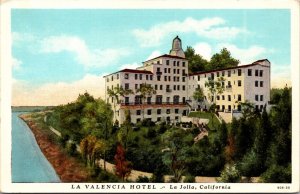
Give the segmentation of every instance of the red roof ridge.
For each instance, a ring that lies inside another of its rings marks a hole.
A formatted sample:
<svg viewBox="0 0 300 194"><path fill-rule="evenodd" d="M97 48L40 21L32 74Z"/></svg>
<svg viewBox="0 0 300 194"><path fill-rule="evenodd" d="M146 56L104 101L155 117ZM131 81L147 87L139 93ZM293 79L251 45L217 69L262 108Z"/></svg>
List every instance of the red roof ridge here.
<svg viewBox="0 0 300 194"><path fill-rule="evenodd" d="M164 55L161 55L157 57L150 59L147 60L142 63L144 63L148 61L163 57L166 57L179 59L183 59L188 60L185 58L181 57L167 54L162 54Z"/></svg>

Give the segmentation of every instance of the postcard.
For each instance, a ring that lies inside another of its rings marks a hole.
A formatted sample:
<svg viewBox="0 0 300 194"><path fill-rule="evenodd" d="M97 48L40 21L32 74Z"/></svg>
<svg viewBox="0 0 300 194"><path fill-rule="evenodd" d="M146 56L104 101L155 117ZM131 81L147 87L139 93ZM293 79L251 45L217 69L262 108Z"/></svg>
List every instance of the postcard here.
<svg viewBox="0 0 300 194"><path fill-rule="evenodd" d="M176 0L138 1L134 0L92 1L12 1L1 1L1 192L18 193L62 193L203 193L264 192L286 193L299 192L299 14L299 1L288 0L278 1L212 1Z"/></svg>

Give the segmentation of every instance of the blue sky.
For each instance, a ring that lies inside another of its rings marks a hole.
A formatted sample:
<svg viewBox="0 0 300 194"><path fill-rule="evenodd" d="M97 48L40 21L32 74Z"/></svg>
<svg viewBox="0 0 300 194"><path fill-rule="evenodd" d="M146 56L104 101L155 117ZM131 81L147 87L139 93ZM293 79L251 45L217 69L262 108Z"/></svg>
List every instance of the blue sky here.
<svg viewBox="0 0 300 194"><path fill-rule="evenodd" d="M243 65L267 57L272 63L272 87L282 87L285 83L290 84L290 11L281 9L267 10L243 10L239 9L233 10L185 10L181 9L175 10L118 10L100 9L86 10L40 9L13 9L11 15L11 28L13 40L12 52L13 60L13 105L20 105L55 105L74 100L78 95L86 90L97 97L103 96L103 75L125 68L134 68L150 57L154 57L169 52L172 40L177 34L182 39L184 49L188 46L193 46L198 53L208 59L223 47L228 48L234 57L240 60ZM30 98L23 97L30 95Z"/></svg>

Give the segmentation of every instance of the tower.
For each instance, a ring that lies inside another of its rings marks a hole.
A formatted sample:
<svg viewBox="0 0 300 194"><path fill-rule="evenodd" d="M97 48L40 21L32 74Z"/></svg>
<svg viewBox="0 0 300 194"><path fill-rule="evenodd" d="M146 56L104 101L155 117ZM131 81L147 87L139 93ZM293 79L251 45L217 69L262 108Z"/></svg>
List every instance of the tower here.
<svg viewBox="0 0 300 194"><path fill-rule="evenodd" d="M185 58L185 55L183 50L182 49L182 45L181 40L177 35L173 40L172 45L172 49L170 51L170 55L175 56L176 56L180 57Z"/></svg>

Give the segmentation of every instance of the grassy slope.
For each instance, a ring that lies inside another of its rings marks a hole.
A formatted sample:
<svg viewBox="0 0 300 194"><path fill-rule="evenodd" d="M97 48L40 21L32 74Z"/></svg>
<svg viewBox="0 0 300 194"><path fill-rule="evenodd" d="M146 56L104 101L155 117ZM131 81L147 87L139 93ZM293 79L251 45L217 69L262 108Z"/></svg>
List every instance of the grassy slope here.
<svg viewBox="0 0 300 194"><path fill-rule="evenodd" d="M211 119L212 117L212 113L206 112L191 112L189 115L189 117L196 117L205 119L209 119L208 127L211 129L213 129L219 126L220 124L219 120L217 119L215 115L213 115L213 123ZM214 128L213 126L214 123Z"/></svg>

